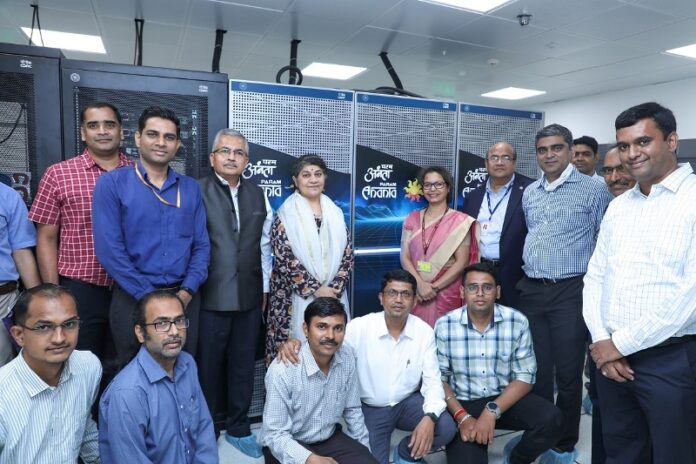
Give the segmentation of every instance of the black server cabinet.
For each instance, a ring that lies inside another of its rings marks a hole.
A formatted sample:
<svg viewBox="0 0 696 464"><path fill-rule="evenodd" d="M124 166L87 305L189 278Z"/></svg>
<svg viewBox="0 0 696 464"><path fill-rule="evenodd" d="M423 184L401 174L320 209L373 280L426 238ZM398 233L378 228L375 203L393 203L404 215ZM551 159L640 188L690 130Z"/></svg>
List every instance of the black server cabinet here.
<svg viewBox="0 0 696 464"><path fill-rule="evenodd" d="M181 120L181 138L182 144L172 165L175 170L196 178L208 174L208 154L217 130L227 127L228 109L228 78L226 74L177 70L170 69L69 60L61 60L64 153L66 157L73 157L84 149L79 130L80 109L87 104L99 101L106 101L118 107L123 119L124 140L122 145L124 153L134 159L139 155L134 142L134 134L138 127L138 119L143 109L152 105L165 107L174 111Z"/></svg>
<svg viewBox="0 0 696 464"><path fill-rule="evenodd" d="M0 181L10 185L21 194L28 206L33 199L41 176L48 166L62 159L60 82L59 65L61 54L60 50L41 47L34 47L10 44L0 44Z"/></svg>

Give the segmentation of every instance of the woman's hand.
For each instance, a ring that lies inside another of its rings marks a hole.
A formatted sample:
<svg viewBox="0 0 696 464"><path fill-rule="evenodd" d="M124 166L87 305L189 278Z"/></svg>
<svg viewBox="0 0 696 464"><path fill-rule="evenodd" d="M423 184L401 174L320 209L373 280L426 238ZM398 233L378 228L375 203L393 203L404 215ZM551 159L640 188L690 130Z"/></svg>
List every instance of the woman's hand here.
<svg viewBox="0 0 696 464"><path fill-rule="evenodd" d="M421 301L427 301L431 300L435 298L437 294L430 283L420 280L417 285L417 292L419 297Z"/></svg>
<svg viewBox="0 0 696 464"><path fill-rule="evenodd" d="M340 295L340 291L330 287L326 286L321 286L314 292L314 296L318 298L319 297L331 297L338 298Z"/></svg>

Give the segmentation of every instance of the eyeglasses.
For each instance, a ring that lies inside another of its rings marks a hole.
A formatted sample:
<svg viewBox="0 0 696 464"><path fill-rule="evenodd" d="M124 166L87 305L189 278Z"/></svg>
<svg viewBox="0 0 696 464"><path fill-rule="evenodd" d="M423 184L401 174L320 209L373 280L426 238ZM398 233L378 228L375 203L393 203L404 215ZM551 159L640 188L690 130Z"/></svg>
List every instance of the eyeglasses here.
<svg viewBox="0 0 696 464"><path fill-rule="evenodd" d="M537 147L536 150L537 155L546 155L550 149L554 154L558 154L562 152L566 146L565 144L555 144L548 147L545 146Z"/></svg>
<svg viewBox="0 0 696 464"><path fill-rule="evenodd" d="M183 330L188 328L190 323L188 318L182 316L177 318L173 320L161 320L151 323L141 324L144 326L154 326L155 332L170 332L172 324L176 326L177 329Z"/></svg>
<svg viewBox="0 0 696 464"><path fill-rule="evenodd" d="M504 155L500 156L496 155L492 155L487 158L488 161L492 163L496 163L501 162L505 164L511 163L512 161L516 160L516 157L513 157L509 155Z"/></svg>
<svg viewBox="0 0 696 464"><path fill-rule="evenodd" d="M614 173L615 172L618 174L623 173L625 170L624 166L620 164L620 165L612 167L610 166L606 166L601 169L601 171L604 176L608 176Z"/></svg>
<svg viewBox="0 0 696 464"><path fill-rule="evenodd" d="M486 283L480 285L478 284L469 284L464 287L466 292L470 294L478 294L481 290L485 295L489 295L494 292L495 287L494 285Z"/></svg>
<svg viewBox="0 0 696 464"><path fill-rule="evenodd" d="M432 190L430 189L440 190L444 188L447 184L442 181L438 181L440 182L425 182L423 185L423 189L426 190Z"/></svg>
<svg viewBox="0 0 696 464"><path fill-rule="evenodd" d="M385 291L382 293L390 298L396 298L399 296L403 299L410 299L414 297L414 293L413 292L409 290L405 290L399 291L392 289L390 289Z"/></svg>
<svg viewBox="0 0 696 464"><path fill-rule="evenodd" d="M247 157L247 152L241 149L236 149L232 150L231 148L223 146L211 152L223 156L228 156L232 155L234 157Z"/></svg>
<svg viewBox="0 0 696 464"><path fill-rule="evenodd" d="M60 327L62 331L68 332L72 332L78 329L81 323L81 320L77 318L66 321L60 324L41 323L32 327L27 326L22 324L18 324L26 329L31 331L40 335L46 335L54 333L57 328Z"/></svg>

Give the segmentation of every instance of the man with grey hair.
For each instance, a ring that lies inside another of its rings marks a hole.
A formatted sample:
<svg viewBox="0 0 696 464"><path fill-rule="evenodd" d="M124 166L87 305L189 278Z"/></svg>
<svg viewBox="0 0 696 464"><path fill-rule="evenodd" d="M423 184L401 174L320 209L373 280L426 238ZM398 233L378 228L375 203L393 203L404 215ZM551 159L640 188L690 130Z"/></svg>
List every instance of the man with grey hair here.
<svg viewBox="0 0 696 464"><path fill-rule="evenodd" d="M572 133L562 125L552 124L541 129L536 135L536 151L538 164L544 175L525 190L522 201L528 229L523 249L524 271L525 275L516 287L520 291L519 308L529 320L538 366L534 392L550 401L554 401L554 382L558 389L556 404L565 416L561 438L552 449L542 455L540 463L573 463L576 456L575 445L578 441L582 391L582 374L585 356L586 329L582 315L583 277L594 248L604 213L612 197L606 186L579 172L571 162L573 141Z"/></svg>
<svg viewBox="0 0 696 464"><path fill-rule="evenodd" d="M226 440L244 454L257 458L262 456L261 450L250 430L250 424L247 415L252 400L256 346L262 323L262 312L266 303L271 269L270 229L273 214L263 189L241 177L249 161L249 145L243 134L231 129L222 129L217 134L209 158L213 173L199 181L207 213L207 228L210 239L211 257L207 280L201 290L200 334L205 334L200 341L197 358L202 388L212 414L224 412L226 417ZM220 411L220 404L227 402L227 411ZM226 401L218 401L224 393Z"/></svg>

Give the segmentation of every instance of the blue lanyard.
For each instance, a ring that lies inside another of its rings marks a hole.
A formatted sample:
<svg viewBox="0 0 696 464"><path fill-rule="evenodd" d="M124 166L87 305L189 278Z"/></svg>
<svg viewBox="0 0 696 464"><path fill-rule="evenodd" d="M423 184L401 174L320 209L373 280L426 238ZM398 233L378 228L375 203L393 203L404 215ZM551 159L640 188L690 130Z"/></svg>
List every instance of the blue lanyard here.
<svg viewBox="0 0 696 464"><path fill-rule="evenodd" d="M489 221L491 221L494 214L500 205L505 199L509 193L511 189L512 185L512 181L506 189L503 196L502 197L498 202L492 210L491 207L490 194L487 190L486 194L488 209L490 214Z"/></svg>

